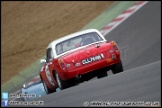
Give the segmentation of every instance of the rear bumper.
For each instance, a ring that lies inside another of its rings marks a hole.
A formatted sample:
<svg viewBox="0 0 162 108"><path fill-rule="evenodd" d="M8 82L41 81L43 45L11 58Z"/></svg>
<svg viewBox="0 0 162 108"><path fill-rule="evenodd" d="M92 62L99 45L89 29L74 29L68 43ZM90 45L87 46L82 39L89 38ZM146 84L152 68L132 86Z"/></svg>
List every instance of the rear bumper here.
<svg viewBox="0 0 162 108"><path fill-rule="evenodd" d="M119 62L120 60L120 58L116 58L115 60L109 59L104 59L100 61L91 63L89 64L87 64L83 66L73 69L69 71L67 71L61 72L61 75L60 76L62 80L66 80L76 77L76 76L85 74L93 71L99 69L110 66Z"/></svg>

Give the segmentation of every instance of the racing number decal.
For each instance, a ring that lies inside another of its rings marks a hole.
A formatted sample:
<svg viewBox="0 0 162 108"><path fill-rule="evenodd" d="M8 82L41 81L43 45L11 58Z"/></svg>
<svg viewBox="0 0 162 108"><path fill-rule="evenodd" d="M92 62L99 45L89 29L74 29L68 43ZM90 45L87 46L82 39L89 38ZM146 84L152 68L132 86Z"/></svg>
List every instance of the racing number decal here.
<svg viewBox="0 0 162 108"><path fill-rule="evenodd" d="M55 85L50 74L47 64L46 67L45 71L47 78L52 85Z"/></svg>

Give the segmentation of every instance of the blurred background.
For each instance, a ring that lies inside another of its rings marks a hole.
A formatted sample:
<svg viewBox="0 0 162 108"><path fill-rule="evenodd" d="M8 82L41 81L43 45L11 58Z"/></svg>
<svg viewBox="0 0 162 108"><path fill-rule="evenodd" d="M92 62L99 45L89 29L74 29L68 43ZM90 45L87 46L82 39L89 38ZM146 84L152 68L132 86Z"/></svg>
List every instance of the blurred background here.
<svg viewBox="0 0 162 108"><path fill-rule="evenodd" d="M21 71L26 68L34 62L45 54L46 48L49 43L54 40L58 38L74 32L78 31L82 28L89 22L102 13L106 9L116 1L83 1L72 1L68 2L64 1L46 1L48 2L40 1L39 2L33 1L2 1L1 20L2 23L1 28L1 40L2 38L1 45L1 60L2 58L1 65L1 85L7 81L11 79L11 77L17 74ZM24 77L26 76L21 76Z"/></svg>

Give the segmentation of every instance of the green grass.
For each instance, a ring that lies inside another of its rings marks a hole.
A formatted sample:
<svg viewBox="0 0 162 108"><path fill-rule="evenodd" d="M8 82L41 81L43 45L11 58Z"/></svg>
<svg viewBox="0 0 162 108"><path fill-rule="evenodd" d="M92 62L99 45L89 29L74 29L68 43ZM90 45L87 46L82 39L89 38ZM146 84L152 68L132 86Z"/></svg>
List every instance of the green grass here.
<svg viewBox="0 0 162 108"><path fill-rule="evenodd" d="M127 9L136 2L134 1L125 1L127 2L119 1L121 2L116 2L114 5L107 9L100 15L93 20L82 29L82 30L92 28L100 30L101 29L106 25L104 24L108 24L109 23L121 13Z"/></svg>

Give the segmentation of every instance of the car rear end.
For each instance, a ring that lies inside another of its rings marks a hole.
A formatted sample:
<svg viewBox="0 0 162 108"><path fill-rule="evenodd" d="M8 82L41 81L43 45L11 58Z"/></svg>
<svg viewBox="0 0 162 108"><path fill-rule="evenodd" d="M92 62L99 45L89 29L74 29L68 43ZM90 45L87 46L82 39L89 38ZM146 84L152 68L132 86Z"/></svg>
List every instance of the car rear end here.
<svg viewBox="0 0 162 108"><path fill-rule="evenodd" d="M66 80L71 78L76 77L79 75L81 75L85 74L89 72L91 72L98 69L110 66L119 62L120 60L120 52L118 48L116 43L114 41L111 41L107 42L100 42L92 44L71 52L71 53L66 54L58 58L58 62L60 67L60 72L58 72L63 80Z"/></svg>

